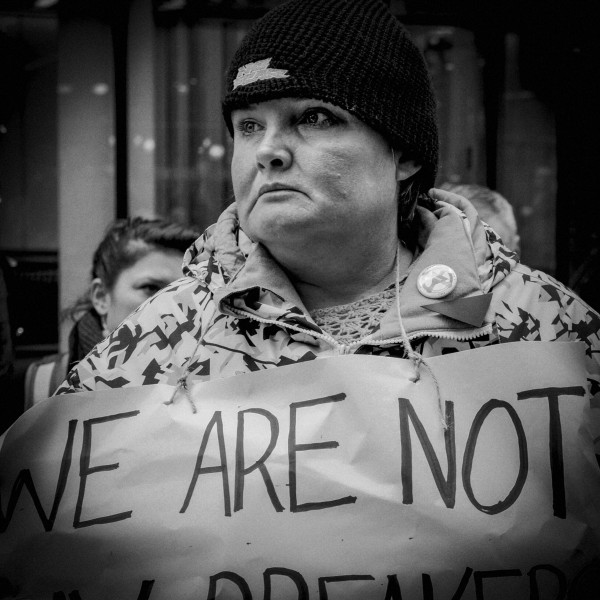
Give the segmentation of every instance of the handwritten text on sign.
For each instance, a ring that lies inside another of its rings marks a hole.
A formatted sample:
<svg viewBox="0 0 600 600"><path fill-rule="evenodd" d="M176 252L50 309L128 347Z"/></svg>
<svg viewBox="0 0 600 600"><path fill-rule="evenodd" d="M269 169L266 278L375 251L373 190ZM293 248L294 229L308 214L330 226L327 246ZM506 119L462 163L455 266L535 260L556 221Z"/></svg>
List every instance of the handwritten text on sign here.
<svg viewBox="0 0 600 600"><path fill-rule="evenodd" d="M117 599L324 599L374 598L384 600L534 598L562 598L577 576L600 555L600 482L589 432L584 425L590 407L580 345L531 343L505 345L429 359L441 391L441 399L426 368L416 383L411 362L388 358L347 355L191 386L196 413L182 393L173 405L164 405L173 388L158 386L59 397L36 406L12 427L0 452L0 575L27 597L70 600Z"/></svg>

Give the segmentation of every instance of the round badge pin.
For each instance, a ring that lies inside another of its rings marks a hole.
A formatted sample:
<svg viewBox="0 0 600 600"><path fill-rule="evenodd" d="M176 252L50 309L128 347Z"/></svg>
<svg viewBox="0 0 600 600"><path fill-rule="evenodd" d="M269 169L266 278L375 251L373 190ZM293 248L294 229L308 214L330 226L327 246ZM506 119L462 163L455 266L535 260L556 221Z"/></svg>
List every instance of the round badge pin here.
<svg viewBox="0 0 600 600"><path fill-rule="evenodd" d="M417 286L420 293L425 297L435 299L444 297L448 295L455 289L457 282L457 276L455 272L451 267L441 264L434 264L424 269L419 275L417 281Z"/></svg>

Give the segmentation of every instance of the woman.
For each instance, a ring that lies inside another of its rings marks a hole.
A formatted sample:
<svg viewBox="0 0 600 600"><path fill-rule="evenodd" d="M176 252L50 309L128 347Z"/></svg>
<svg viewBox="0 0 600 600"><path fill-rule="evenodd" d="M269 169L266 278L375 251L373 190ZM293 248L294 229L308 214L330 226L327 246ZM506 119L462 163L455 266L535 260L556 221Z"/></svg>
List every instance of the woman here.
<svg viewBox="0 0 600 600"><path fill-rule="evenodd" d="M29 366L26 377L25 409L52 394L63 379L68 369L84 357L142 303L181 275L181 264L184 251L191 245L198 235L196 231L165 220L137 217L129 219L120 219L110 224L93 257L89 289L67 312L67 316L75 320L69 336L69 352L61 355L53 355Z"/></svg>
<svg viewBox="0 0 600 600"><path fill-rule="evenodd" d="M175 384L183 378L206 381L338 354L361 353L413 358L417 367L425 357L503 342L525 340L581 340L587 344L591 386L598 390L599 316L551 276L523 267L489 227L483 225L472 206L459 196L434 189L438 145L434 99L424 61L405 30L380 1L293 0L272 10L251 29L238 50L228 72L223 114L235 144L231 170L236 200L185 255L184 278L170 285L133 314L72 371L57 393L159 383ZM423 307L436 302L436 311Z"/></svg>

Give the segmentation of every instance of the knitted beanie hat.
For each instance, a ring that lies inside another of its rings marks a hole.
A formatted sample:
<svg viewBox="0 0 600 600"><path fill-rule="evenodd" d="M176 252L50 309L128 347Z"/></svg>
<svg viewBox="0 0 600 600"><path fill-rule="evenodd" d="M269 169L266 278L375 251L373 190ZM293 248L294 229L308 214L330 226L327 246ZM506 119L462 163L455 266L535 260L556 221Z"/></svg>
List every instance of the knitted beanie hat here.
<svg viewBox="0 0 600 600"><path fill-rule="evenodd" d="M331 103L345 109L382 134L391 145L422 166L419 175L426 190L434 184L438 158L438 138L435 113L435 101L424 59L406 30L380 0L292 0L273 9L253 25L238 49L228 70L223 110L228 129L232 133L231 111L254 103L285 97L311 98Z"/></svg>

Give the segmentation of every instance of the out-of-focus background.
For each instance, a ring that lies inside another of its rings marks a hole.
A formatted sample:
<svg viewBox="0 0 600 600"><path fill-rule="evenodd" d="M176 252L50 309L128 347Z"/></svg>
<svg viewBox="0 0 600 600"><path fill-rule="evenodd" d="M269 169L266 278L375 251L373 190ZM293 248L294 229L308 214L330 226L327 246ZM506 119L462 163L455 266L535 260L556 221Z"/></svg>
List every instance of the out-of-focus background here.
<svg viewBox="0 0 600 600"><path fill-rule="evenodd" d="M26 366L33 360L65 347L68 326L59 323L59 313L84 291L95 247L110 220L130 215L161 216L202 229L212 223L232 198L229 174L231 143L219 112L225 68L240 39L251 23L279 0L0 0L0 255L7 302L15 366L10 383L0 384L0 404L6 424L22 411L20 395ZM437 95L441 138L441 161L438 183L480 183L500 192L513 206L521 239L522 261L552 274L575 289L596 309L600 309L599 250L600 93L596 81L600 73L600 37L593 10L597 0L470 0L390 0L390 8L411 31L429 63Z"/></svg>

